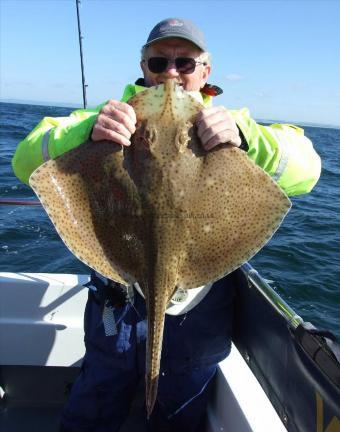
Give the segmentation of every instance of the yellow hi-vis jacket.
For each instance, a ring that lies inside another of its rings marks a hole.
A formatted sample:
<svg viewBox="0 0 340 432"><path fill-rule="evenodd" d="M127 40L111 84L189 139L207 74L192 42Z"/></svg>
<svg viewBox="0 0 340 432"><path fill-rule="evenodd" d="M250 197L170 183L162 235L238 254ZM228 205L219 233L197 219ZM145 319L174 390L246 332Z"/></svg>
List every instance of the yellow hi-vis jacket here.
<svg viewBox="0 0 340 432"><path fill-rule="evenodd" d="M321 168L320 158L313 148L311 141L305 136L303 130L295 126L286 124L274 124L270 126L265 126L258 124L250 118L248 109L243 109L230 111L247 144L249 158L267 172L289 196L307 193L311 190L319 179ZM29 178L33 171L46 161L55 158L85 142L89 138L96 119L105 102L94 109L76 110L68 117L45 117L24 140L20 142L12 161L14 173L22 182L28 184ZM138 92L145 90L143 86L129 84L126 87L121 101L126 102ZM203 104L207 107L212 104L212 97L201 93Z"/></svg>

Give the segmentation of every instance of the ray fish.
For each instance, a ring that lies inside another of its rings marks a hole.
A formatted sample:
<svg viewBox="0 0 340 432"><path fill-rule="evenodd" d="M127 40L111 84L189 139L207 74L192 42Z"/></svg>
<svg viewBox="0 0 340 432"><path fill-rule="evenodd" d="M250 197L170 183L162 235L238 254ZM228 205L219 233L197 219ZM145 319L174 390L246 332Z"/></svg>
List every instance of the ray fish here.
<svg viewBox="0 0 340 432"><path fill-rule="evenodd" d="M131 139L132 145L124 148L107 141L94 143L90 140L54 160L47 161L30 176L30 184L36 193L63 241L73 254L90 267L111 280L127 285L138 282L145 296L148 324L146 358L146 406L149 417L156 401L165 314L168 303L177 290L194 288L219 279L236 269L259 251L276 231L290 207L290 201L268 174L251 161L244 151L223 143L210 151L203 150L194 125L196 115L205 107L195 98L169 79L164 84L141 91L129 101L137 116L137 130Z"/></svg>

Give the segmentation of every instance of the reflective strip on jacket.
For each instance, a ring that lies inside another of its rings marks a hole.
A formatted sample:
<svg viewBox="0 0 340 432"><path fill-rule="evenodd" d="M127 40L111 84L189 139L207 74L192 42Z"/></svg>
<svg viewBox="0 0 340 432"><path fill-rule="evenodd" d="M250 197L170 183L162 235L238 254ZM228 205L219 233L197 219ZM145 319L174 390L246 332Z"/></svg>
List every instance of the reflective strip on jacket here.
<svg viewBox="0 0 340 432"><path fill-rule="evenodd" d="M248 145L248 156L252 160L269 174L289 196L307 193L313 188L319 178L321 170L321 161L310 140L304 136L304 131L296 126L285 124L274 124L270 126L265 126L258 124L250 118L248 109L243 109L230 111ZM49 158L53 159L85 142L89 138L96 119L105 102L94 109L76 110L68 117L45 117L24 140L20 142L12 161L14 173L22 182L28 184L29 178L33 171ZM138 92L145 90L143 86L131 85L126 86L122 99L125 103ZM203 104L208 108L212 103L212 97L198 93L202 98Z"/></svg>

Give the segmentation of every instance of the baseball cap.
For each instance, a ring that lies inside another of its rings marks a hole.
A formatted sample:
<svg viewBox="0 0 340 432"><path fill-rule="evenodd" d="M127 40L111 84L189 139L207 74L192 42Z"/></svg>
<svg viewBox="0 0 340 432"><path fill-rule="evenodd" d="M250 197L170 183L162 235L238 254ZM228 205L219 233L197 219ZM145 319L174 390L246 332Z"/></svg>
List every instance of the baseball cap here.
<svg viewBox="0 0 340 432"><path fill-rule="evenodd" d="M207 51L206 46L205 39L203 33L194 23L190 21L185 19L175 18L168 18L158 23L151 31L147 40L146 44L143 46L147 46L154 42L168 38L176 37L180 38L185 39L193 43L197 46L203 51Z"/></svg>

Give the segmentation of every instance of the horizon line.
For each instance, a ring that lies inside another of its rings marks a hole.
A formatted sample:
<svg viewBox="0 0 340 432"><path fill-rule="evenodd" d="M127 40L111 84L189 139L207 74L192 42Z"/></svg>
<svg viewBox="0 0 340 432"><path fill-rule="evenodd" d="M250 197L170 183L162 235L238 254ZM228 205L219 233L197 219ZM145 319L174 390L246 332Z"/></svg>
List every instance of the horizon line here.
<svg viewBox="0 0 340 432"><path fill-rule="evenodd" d="M76 103L49 101L22 100L20 99L8 99L0 98L0 103L8 103L28 105L41 106L49 106L59 108L65 108L84 109L83 106L80 106ZM320 127L336 129L340 129L340 125L318 123L306 121L286 120L271 119L255 118L256 121L261 122L272 124L275 123L280 123L284 124L290 123L296 125L311 127Z"/></svg>

